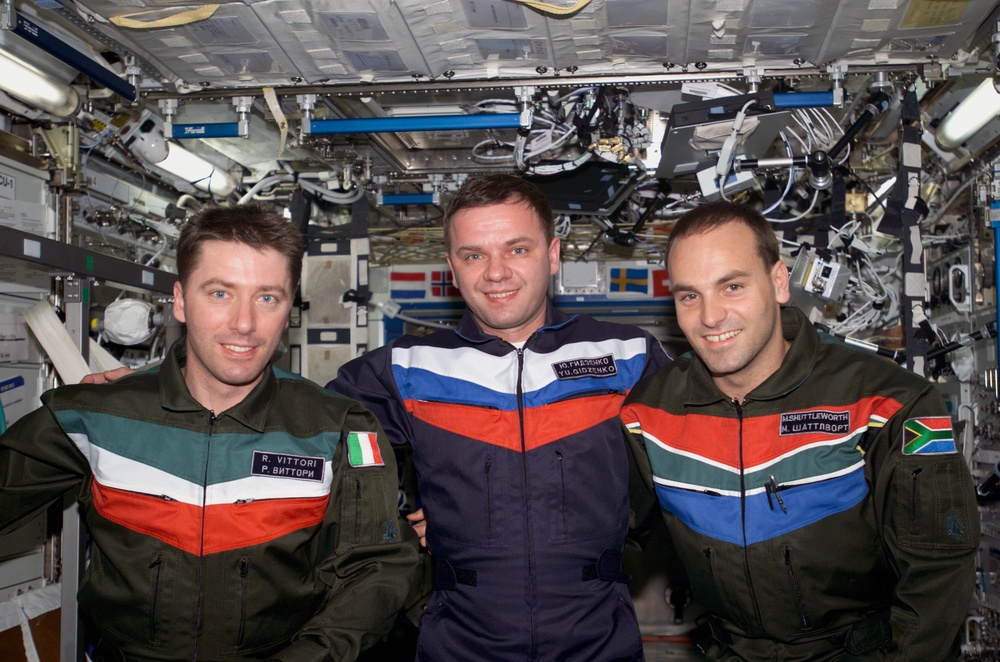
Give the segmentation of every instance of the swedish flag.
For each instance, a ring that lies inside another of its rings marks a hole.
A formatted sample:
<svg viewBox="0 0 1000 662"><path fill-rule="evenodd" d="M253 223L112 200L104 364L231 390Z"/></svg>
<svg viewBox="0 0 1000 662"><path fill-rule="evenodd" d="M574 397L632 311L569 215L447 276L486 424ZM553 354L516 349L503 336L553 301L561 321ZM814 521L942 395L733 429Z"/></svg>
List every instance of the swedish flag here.
<svg viewBox="0 0 1000 662"><path fill-rule="evenodd" d="M644 269L611 268L610 273L610 292L627 292L648 293L648 270Z"/></svg>

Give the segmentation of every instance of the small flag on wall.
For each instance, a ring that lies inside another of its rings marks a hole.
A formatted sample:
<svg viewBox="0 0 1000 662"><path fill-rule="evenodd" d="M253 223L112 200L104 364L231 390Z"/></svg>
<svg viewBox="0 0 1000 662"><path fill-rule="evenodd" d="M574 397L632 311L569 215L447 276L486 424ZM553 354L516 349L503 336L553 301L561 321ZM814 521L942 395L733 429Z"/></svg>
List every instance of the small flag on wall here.
<svg viewBox="0 0 1000 662"><path fill-rule="evenodd" d="M610 271L609 284L610 282L609 292L623 292L648 293L648 270L642 269L612 268Z"/></svg>
<svg viewBox="0 0 1000 662"><path fill-rule="evenodd" d="M426 280L427 276L426 272L407 272L393 271L390 275L390 297L395 300L403 300L424 299L426 296Z"/></svg>
<svg viewBox="0 0 1000 662"><path fill-rule="evenodd" d="M652 289L654 297L672 297L672 291L669 286L667 270L663 269L658 270L654 270L650 273L653 281Z"/></svg>
<svg viewBox="0 0 1000 662"><path fill-rule="evenodd" d="M456 297L460 296L460 292L454 285L452 271L433 271L431 275L432 281L431 290L434 297Z"/></svg>

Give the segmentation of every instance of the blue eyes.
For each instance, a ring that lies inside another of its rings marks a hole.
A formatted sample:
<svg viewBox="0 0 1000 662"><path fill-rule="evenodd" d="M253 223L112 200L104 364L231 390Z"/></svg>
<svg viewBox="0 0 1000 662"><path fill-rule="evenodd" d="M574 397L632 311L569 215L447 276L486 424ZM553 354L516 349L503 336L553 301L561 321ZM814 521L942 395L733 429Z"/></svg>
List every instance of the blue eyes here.
<svg viewBox="0 0 1000 662"><path fill-rule="evenodd" d="M475 253L469 253L462 259L466 261L471 261L483 259L484 255ZM511 249L511 254L519 256L524 255L528 253L528 249L524 247L519 247Z"/></svg>
<svg viewBox="0 0 1000 662"><path fill-rule="evenodd" d="M259 300L263 303L268 304L276 303L278 300L277 296L272 294L264 294L259 296ZM210 292L209 296L215 300L222 300L230 297L226 291L219 290Z"/></svg>

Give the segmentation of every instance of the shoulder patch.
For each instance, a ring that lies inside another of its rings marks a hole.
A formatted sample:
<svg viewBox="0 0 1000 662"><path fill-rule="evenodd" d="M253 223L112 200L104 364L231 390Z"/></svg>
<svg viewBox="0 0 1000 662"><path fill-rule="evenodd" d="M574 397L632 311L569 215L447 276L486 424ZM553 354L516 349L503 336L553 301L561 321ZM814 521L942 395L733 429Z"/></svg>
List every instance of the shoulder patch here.
<svg viewBox="0 0 1000 662"><path fill-rule="evenodd" d="M349 464L353 467L384 466L384 462L378 444L376 432L350 431L347 439Z"/></svg>
<svg viewBox="0 0 1000 662"><path fill-rule="evenodd" d="M902 449L903 455L957 453L951 423L951 418L947 416L936 416L938 417L915 418L909 419L905 422L903 434Z"/></svg>

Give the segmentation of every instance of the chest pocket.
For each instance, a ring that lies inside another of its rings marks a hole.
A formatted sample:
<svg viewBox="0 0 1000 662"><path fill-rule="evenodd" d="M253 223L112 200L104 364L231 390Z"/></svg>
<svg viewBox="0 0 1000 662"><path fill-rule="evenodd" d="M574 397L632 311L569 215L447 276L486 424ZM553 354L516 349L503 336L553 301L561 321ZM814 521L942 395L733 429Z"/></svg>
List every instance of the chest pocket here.
<svg viewBox="0 0 1000 662"><path fill-rule="evenodd" d="M433 550L434 540L446 540L479 547L506 548L513 533L509 520L509 514L515 506L509 502L516 497L512 483L520 474L516 471L521 453L492 444L451 435L416 420L413 429L414 446L413 461L418 477L418 489L421 506L427 510L429 543Z"/></svg>
<svg viewBox="0 0 1000 662"><path fill-rule="evenodd" d="M623 531L626 525L628 504L627 479L628 473L625 443L621 436L621 430L616 419L591 429L587 435L577 437L536 450L537 459L531 461L543 471L539 479L546 492L550 542L557 543L614 535Z"/></svg>

